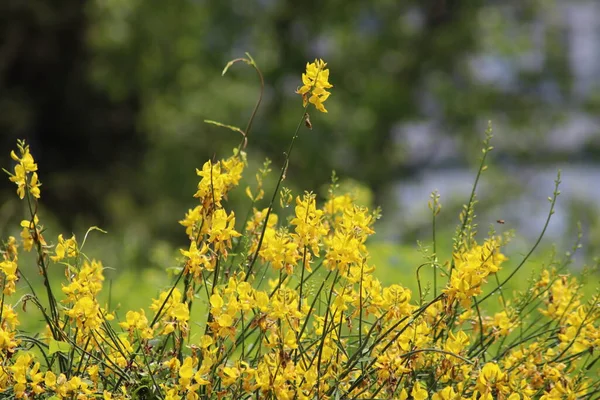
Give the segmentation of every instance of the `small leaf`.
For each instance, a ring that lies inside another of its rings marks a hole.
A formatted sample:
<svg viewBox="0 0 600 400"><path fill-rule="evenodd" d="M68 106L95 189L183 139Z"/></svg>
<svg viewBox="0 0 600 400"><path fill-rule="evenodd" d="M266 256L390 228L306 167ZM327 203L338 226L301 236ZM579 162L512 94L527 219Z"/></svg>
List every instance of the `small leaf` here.
<svg viewBox="0 0 600 400"><path fill-rule="evenodd" d="M82 243L80 247L80 251L84 246L86 242L88 236L90 232L94 231L98 231L102 233L107 234L108 232L96 226L91 226L87 231L85 235Z"/></svg>
<svg viewBox="0 0 600 400"><path fill-rule="evenodd" d="M47 354L51 355L57 352L65 353L69 353L71 346L67 343L68 342L58 341L54 339L50 339L49 348L49 353Z"/></svg>
<svg viewBox="0 0 600 400"><path fill-rule="evenodd" d="M224 76L230 67L236 63L237 62L244 62L249 65L253 65L253 60L249 60L244 58L239 58L229 61L225 67L222 72L222 76Z"/></svg>
<svg viewBox="0 0 600 400"><path fill-rule="evenodd" d="M243 131L239 128L234 126L221 123L216 121L210 120L204 120L205 123L214 125L232 130L233 131L241 133L243 135L245 135Z"/></svg>
<svg viewBox="0 0 600 400"><path fill-rule="evenodd" d="M251 62L248 64L252 65L256 65L255 61L254 60L250 54L251 53L246 52L245 53L248 58L248 60Z"/></svg>

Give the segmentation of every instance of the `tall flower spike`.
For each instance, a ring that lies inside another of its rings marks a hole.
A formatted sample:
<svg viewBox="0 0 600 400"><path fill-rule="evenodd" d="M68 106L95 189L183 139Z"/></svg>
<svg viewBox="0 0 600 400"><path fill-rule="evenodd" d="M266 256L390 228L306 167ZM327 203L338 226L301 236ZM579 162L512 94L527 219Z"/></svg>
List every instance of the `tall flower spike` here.
<svg viewBox="0 0 600 400"><path fill-rule="evenodd" d="M295 92L303 96L303 106L306 106L309 102L314 105L317 110L326 113L327 111L323 105L330 95L330 93L326 90L334 86L328 82L329 74L329 69L326 69L327 63L320 59L315 59L315 63L307 63L306 72L302 74L303 85Z"/></svg>
<svg viewBox="0 0 600 400"><path fill-rule="evenodd" d="M38 199L40 198L40 188L41 184L35 171L37 171L37 165L35 162L33 157L29 151L29 146L25 144L25 141L18 140L17 145L19 150L20 156L13 151L10 153L13 160L18 162L14 169L14 175L7 170L3 170L8 173L10 181L15 183L17 186L17 193L20 199L24 199L26 192L26 187L28 187L31 195ZM28 176L32 173L31 177Z"/></svg>

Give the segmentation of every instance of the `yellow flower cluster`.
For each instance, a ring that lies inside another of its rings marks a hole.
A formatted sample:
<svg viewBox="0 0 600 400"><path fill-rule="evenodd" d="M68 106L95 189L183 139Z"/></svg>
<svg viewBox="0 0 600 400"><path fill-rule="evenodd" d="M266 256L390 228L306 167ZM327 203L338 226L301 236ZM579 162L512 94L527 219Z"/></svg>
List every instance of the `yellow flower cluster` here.
<svg viewBox="0 0 600 400"><path fill-rule="evenodd" d="M1 271L0 279L3 289L2 293L6 295L10 295L14 293L16 289L16 283L18 280L17 270L18 256L16 239L11 235L4 247L7 250L1 251L2 257L2 261L0 261L0 273Z"/></svg>
<svg viewBox="0 0 600 400"><path fill-rule="evenodd" d="M227 213L222 207L222 200L227 198L227 193L239 183L246 161L246 154L236 150L230 158L214 163L210 161L205 163L202 170L197 170L197 174L202 177L198 185L198 189L194 196L199 199L200 204L193 209L190 209L180 224L186 227L186 233L191 242L188 250L181 250L181 254L186 258L185 272L192 275L199 285L202 281L202 271L214 271L220 257L227 258L228 251L232 246L232 240L241 234L235 230L235 212Z"/></svg>
<svg viewBox="0 0 600 400"><path fill-rule="evenodd" d="M104 279L103 272L103 267L101 263L94 260L90 262L85 260L80 270L75 274L71 275L69 284L62 287L62 291L66 296L62 303L73 305L64 314L76 323L77 328L83 332L87 332L99 328L103 322L108 317L108 313L99 304L97 297L101 290Z"/></svg>
<svg viewBox="0 0 600 400"><path fill-rule="evenodd" d="M299 88L296 92L302 96L304 108L309 102L313 104L317 110L327 114L327 111L323 105L323 103L327 100L331 93L326 90L334 86L329 83L329 69L326 69L327 63L320 59L315 59L314 63L307 63L306 68L306 72L302 74L302 78L303 86Z"/></svg>
<svg viewBox="0 0 600 400"><path fill-rule="evenodd" d="M155 316L159 316L158 321L155 317L154 321L157 321L162 327L162 335L168 335L172 333L177 329L180 330L183 334L187 334L189 327L189 307L182 301L183 297L180 291L176 287L169 291L165 291L161 293L157 299L153 299L150 309L155 312ZM159 328L157 324L154 328Z"/></svg>
<svg viewBox="0 0 600 400"><path fill-rule="evenodd" d="M24 199L27 192L35 198L40 199L40 188L41 184L38 179L37 170L38 168L36 163L29 150L29 146L23 141L19 141L17 145L18 146L19 156L13 151L11 151L11 158L18 163L14 168L14 175L5 170L9 175L9 179L17 185L17 193L20 199Z"/></svg>
<svg viewBox="0 0 600 400"><path fill-rule="evenodd" d="M507 259L499 250L499 245L496 239L492 238L481 245L475 245L466 251L453 254L453 267L450 272L450 282L448 287L444 291L448 297L450 303L456 300L460 302L463 307L467 308L470 306L472 297L482 293L482 285L487 282L486 279L489 275L498 272L502 263Z"/></svg>
<svg viewBox="0 0 600 400"><path fill-rule="evenodd" d="M2 296L0 307L0 397L22 399L124 399L157 398L172 400L260 398L285 399L353 399L482 400L542 400L592 398L600 392L600 381L591 373L600 353L600 294L588 303L581 297L577 280L545 269L526 291L509 300L502 291L501 310L489 311L483 286L506 262L500 238L492 237L455 251L442 276L448 279L429 292L415 294L400 283L384 286L374 275L367 244L379 214L357 205L351 195L334 193L334 184L326 202L309 192L295 198L295 207L289 216L274 209L275 198L265 207L258 203L263 195L251 196L254 208L241 228L236 227L235 213L225 210L228 193L240 184L246 163L245 154L236 150L229 159L204 163L194 198L199 202L181 221L190 244L180 251L181 262L172 285L150 300L146 309L115 311L101 301L105 272L102 262L86 258L74 235L68 239L59 234L55 247L45 244L37 214L22 222L21 240L11 237L0 247ZM44 334L33 335L20 331L16 304L9 304L7 295L14 294L19 275L17 246L38 251L37 263L47 295L47 302L32 294L21 298L22 307L32 303L47 324ZM308 65L301 94L319 109L328 95L328 73L322 60ZM9 176L18 184L19 198L30 192L36 202L34 179L28 175L37 169L26 144L19 142L19 170ZM47 270L64 266L66 281L56 295ZM207 319L195 321L190 311L200 307ZM294 200L288 190L284 197Z"/></svg>

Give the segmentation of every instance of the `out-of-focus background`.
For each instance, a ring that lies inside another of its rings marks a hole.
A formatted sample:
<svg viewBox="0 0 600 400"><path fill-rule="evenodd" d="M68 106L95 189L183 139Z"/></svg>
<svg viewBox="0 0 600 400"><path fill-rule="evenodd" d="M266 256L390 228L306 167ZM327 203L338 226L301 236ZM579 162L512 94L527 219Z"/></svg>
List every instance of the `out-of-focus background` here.
<svg viewBox="0 0 600 400"><path fill-rule="evenodd" d="M0 166L9 169L13 165L8 155L18 138L27 138L39 164L42 187L43 220L51 227L47 235L74 231L81 239L88 226L97 225L109 231L108 235L93 234L91 239L109 267L124 271L167 267L187 238L177 222L194 203L196 168L212 157L227 157L240 138L234 133L202 122L207 118L244 128L260 89L255 70L236 64L224 77L220 74L227 61L250 52L260 67L266 80L265 97L248 141L251 170L268 157L273 160L274 179L303 107L296 91L306 62L322 57L328 64L333 87L326 114L311 113L313 131L303 130L294 150L285 184L299 194L308 189L324 194L334 169L345 187L356 190L362 202L383 206L383 217L377 227L375 259L391 268L414 270L416 241L431 244L431 216L426 204L432 191L438 189L444 207L438 223L440 243L449 246L460 206L467 201L478 164L482 139L489 120L493 120L495 149L478 193L478 219L481 231L518 229L516 255L530 247L543 225L558 168L562 169L562 192L546 241L567 248L576 238L577 221L582 222L584 261L600 251L600 2L593 0L484 1L480 0L359 1L225 0L64 0L60 1L8 0L0 3ZM0 235L14 233L24 212L7 177L0 181ZM233 208L245 211L243 189L230 200Z"/></svg>

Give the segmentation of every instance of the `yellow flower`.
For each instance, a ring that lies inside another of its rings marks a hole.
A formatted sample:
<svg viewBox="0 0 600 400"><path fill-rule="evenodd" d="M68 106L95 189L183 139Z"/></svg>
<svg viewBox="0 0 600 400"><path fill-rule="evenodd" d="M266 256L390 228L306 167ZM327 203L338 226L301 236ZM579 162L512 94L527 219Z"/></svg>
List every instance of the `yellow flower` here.
<svg viewBox="0 0 600 400"><path fill-rule="evenodd" d="M465 332L461 330L455 335L451 330L449 333L449 337L445 344L445 350L446 350L455 354L460 354L463 350L469 343L469 338Z"/></svg>
<svg viewBox="0 0 600 400"><path fill-rule="evenodd" d="M271 228L267 228L264 237L262 245L259 254L264 261L269 262L274 269L278 270L285 269L290 275L293 271L293 268L302 257L298 249L298 244L294 242L292 236L288 233L284 231L277 231Z"/></svg>
<svg viewBox="0 0 600 400"><path fill-rule="evenodd" d="M488 362L483 367L481 371L477 380L477 389L482 395L486 395L490 393L494 390L498 391L502 391L506 390L505 380L506 376L499 367L496 363Z"/></svg>
<svg viewBox="0 0 600 400"><path fill-rule="evenodd" d="M27 386L27 373L30 365L33 360L33 356L29 353L25 353L25 354L18 356L14 363L9 369L12 373L15 384L13 388L15 395L19 398L23 397Z"/></svg>
<svg viewBox="0 0 600 400"><path fill-rule="evenodd" d="M387 310L386 319L400 318L410 315L414 307L409 303L411 299L411 291L396 284L390 286L383 289L381 307L385 310Z"/></svg>
<svg viewBox="0 0 600 400"><path fill-rule="evenodd" d="M52 389L56 386L57 378L55 374L51 371L47 371L44 378L45 384L48 388L52 388Z"/></svg>
<svg viewBox="0 0 600 400"><path fill-rule="evenodd" d="M323 225L323 211L316 208L316 196L311 193L305 193L302 199L298 196L296 199L295 216L289 223L295 226L295 237L297 242L301 248L305 246L310 249L315 256L319 256L319 246L322 239L328 232L327 228Z"/></svg>
<svg viewBox="0 0 600 400"><path fill-rule="evenodd" d="M576 310L580 304L580 296L578 293L578 285L575 278L567 279L565 276L564 278L555 280L548 291L544 292L545 302L548 308L544 309L538 309L542 314L553 318L562 318L562 316L567 315Z"/></svg>
<svg viewBox="0 0 600 400"><path fill-rule="evenodd" d="M221 200L226 196L228 191L239 184L243 170L246 164L246 156L244 152L238 152L236 149L230 158L216 162L208 161L203 165L202 170L196 169L197 175L202 177L197 187L197 191L193 196L199 199L205 210L221 206Z"/></svg>
<svg viewBox="0 0 600 400"><path fill-rule="evenodd" d="M30 251L33 247L34 243L34 239L31 233L32 230L35 230L39 240L42 245L47 245L41 233L41 226L39 226L39 219L36 213L33 219L33 222L29 220L21 220L20 226L23 228L20 235L22 239L23 243L23 247L26 251Z"/></svg>
<svg viewBox="0 0 600 400"><path fill-rule="evenodd" d="M65 286L63 285L62 291L68 296L68 301L75 302L80 298L84 296L88 296L95 298L102 288L102 283L104 280L102 263L93 259L91 262L86 259L77 275L72 276L70 284Z"/></svg>
<svg viewBox="0 0 600 400"><path fill-rule="evenodd" d="M193 360L191 357L187 357L184 361L179 371L180 381L181 385L186 386L190 383L191 379L194 374L193 364Z"/></svg>
<svg viewBox="0 0 600 400"><path fill-rule="evenodd" d="M399 400L407 400L408 398L408 394L405 388L403 388L400 393L399 398Z"/></svg>
<svg viewBox="0 0 600 400"><path fill-rule="evenodd" d="M196 281L200 283L203 279L202 272L205 269L209 271L213 271L217 260L209 254L209 249L206 243L203 243L201 249L198 248L195 240L190 243L189 250L179 249L182 255L187 258L185 268L185 273L193 276Z"/></svg>
<svg viewBox="0 0 600 400"><path fill-rule="evenodd" d="M99 378L99 366L97 365L93 365L89 367L88 366L87 371L92 381L92 382L97 383Z"/></svg>
<svg viewBox="0 0 600 400"><path fill-rule="evenodd" d="M222 327L228 327L232 326L233 322L233 321L232 317L228 314L221 314L217 319L218 324Z"/></svg>
<svg viewBox="0 0 600 400"><path fill-rule="evenodd" d="M11 158L19 163L26 173L31 172L37 171L37 165L29 151L29 146L25 146L23 141L22 145L20 142L18 145L21 155L19 158L14 151L11 151Z"/></svg>
<svg viewBox="0 0 600 400"><path fill-rule="evenodd" d="M213 294L210 299L210 302L213 308L212 313L216 315L219 315L224 304L224 302L222 298L219 294Z"/></svg>
<svg viewBox="0 0 600 400"><path fill-rule="evenodd" d="M17 290L15 285L18 280L17 269L16 257L14 260L5 260L0 262L0 272L5 276L2 283L2 275L0 275L0 281L4 286L3 293L9 295L13 294Z"/></svg>
<svg viewBox="0 0 600 400"><path fill-rule="evenodd" d="M424 400L428 398L428 394L427 390L422 387L419 382L419 381L415 382L415 383L411 392L411 394L414 400Z"/></svg>
<svg viewBox="0 0 600 400"><path fill-rule="evenodd" d="M494 334L498 336L505 336L509 334L516 325L516 324L506 310L501 312L497 313L494 316L493 327L494 325Z"/></svg>
<svg viewBox="0 0 600 400"><path fill-rule="evenodd" d="M30 185L30 191L33 196L38 199L40 198L40 189L41 183L39 182L37 173L34 172L32 175L29 185Z"/></svg>
<svg viewBox="0 0 600 400"><path fill-rule="evenodd" d="M296 340L296 333L292 330L288 330L285 335L284 340L285 347L294 350L292 349L297 349L298 347Z"/></svg>
<svg viewBox="0 0 600 400"><path fill-rule="evenodd" d="M236 367L224 367L222 370L222 383L226 386L228 386L234 384L240 376L241 375L241 371Z"/></svg>
<svg viewBox="0 0 600 400"><path fill-rule="evenodd" d="M0 351L4 352L5 351L9 352L13 352L18 343L15 339L15 332L7 331L0 327Z"/></svg>
<svg viewBox="0 0 600 400"><path fill-rule="evenodd" d="M448 386L432 396L432 400L450 400L459 399L462 397L455 392L453 387L452 386Z"/></svg>
<svg viewBox="0 0 600 400"><path fill-rule="evenodd" d="M189 320L189 310L187 305L183 303L177 303L173 308L171 312L172 316L178 321L185 323Z"/></svg>
<svg viewBox="0 0 600 400"><path fill-rule="evenodd" d="M201 206L196 206L193 210L189 209L185 216L186 217L182 220L178 223L186 227L186 234L190 239L194 239L196 232L197 228L200 226L203 219L202 215L202 211L203 207Z"/></svg>
<svg viewBox="0 0 600 400"><path fill-rule="evenodd" d="M304 108L309 101L318 110L325 113L328 111L324 108L323 104L331 94L326 89L333 87L329 82L329 69L325 68L327 64L320 59L315 59L315 63L307 63L306 70L302 75L303 86L295 92L302 95Z"/></svg>
<svg viewBox="0 0 600 400"><path fill-rule="evenodd" d="M212 337L208 335L203 335L200 340L200 347L204 349L208 348L208 347L214 343L214 341Z"/></svg>
<svg viewBox="0 0 600 400"><path fill-rule="evenodd" d="M17 315L12 306L5 303L2 307L1 313L2 317L2 323L5 328L7 327L13 331L20 323Z"/></svg>
<svg viewBox="0 0 600 400"><path fill-rule="evenodd" d="M500 251L500 246L498 242L495 238L491 238L485 241L483 245L475 245L471 248L464 251L453 254L454 263L454 267L451 272L450 281L444 291L448 297L450 304L457 299L463 307L468 308L472 302L472 297L481 294L482 291L481 286L487 282L486 278L491 274L495 273L500 270L500 265L507 259Z"/></svg>
<svg viewBox="0 0 600 400"><path fill-rule="evenodd" d="M96 299L86 296L79 299L75 304L72 309L66 311L65 314L75 320L80 328L84 327L92 330L98 328L101 324L103 320L100 307L99 307Z"/></svg>
<svg viewBox="0 0 600 400"><path fill-rule="evenodd" d="M235 230L235 218L233 210L228 216L225 210L219 209L213 213L210 225L210 235L208 241L214 244L214 250L221 253L226 259L227 255L227 249L232 247L231 242L232 238L241 236L241 234Z"/></svg>
<svg viewBox="0 0 600 400"><path fill-rule="evenodd" d="M141 312L131 311L126 312L126 321L118 323L123 329L128 330L131 334L136 329L141 331L141 337L147 339L151 338L153 334L152 330L148 326L148 320L143 309L142 308Z"/></svg>
<svg viewBox="0 0 600 400"><path fill-rule="evenodd" d="M61 260L66 257L71 258L76 256L78 251L77 247L77 243L74 234L70 239L64 240L62 233L58 237L58 243L55 249L55 256L49 257L56 262Z"/></svg>
<svg viewBox="0 0 600 400"><path fill-rule="evenodd" d="M19 150L20 157L12 150L10 155L12 159L18 162L14 169L14 175L7 171L6 171L9 175L9 180L17 185L17 195L23 200L25 196L25 189L28 185L30 193L36 198L40 199L40 191L39 186L41 185L38 179L37 171L38 167L29 151L29 146L25 145L25 141L18 141L17 146ZM27 175L33 173L28 183L27 181Z"/></svg>

